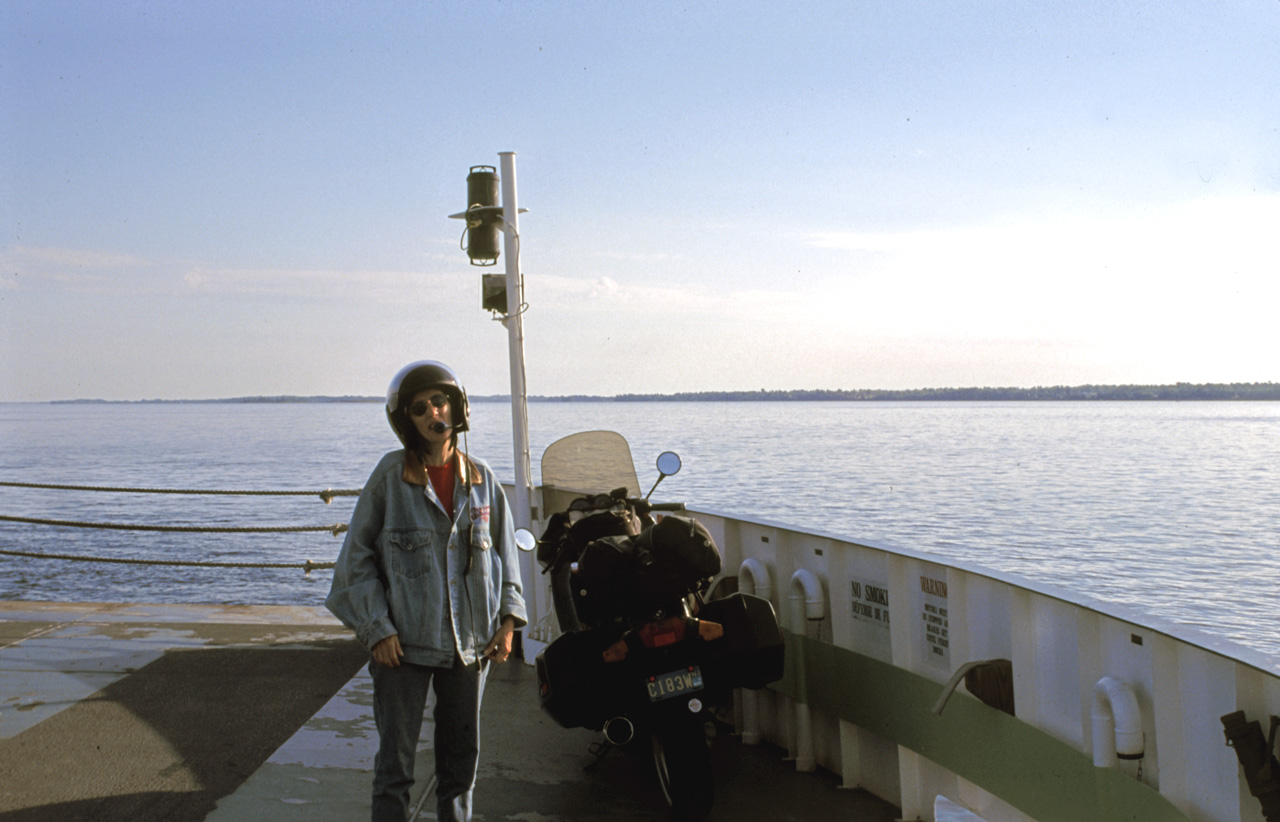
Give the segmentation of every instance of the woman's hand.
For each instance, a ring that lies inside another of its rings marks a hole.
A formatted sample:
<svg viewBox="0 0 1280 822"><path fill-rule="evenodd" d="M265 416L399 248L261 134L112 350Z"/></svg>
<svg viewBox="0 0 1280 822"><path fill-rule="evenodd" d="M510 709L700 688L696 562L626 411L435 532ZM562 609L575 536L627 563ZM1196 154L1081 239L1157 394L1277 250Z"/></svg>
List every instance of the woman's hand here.
<svg viewBox="0 0 1280 822"><path fill-rule="evenodd" d="M393 634L378 641L371 650L374 661L381 665L389 667L398 667L404 654L397 634Z"/></svg>
<svg viewBox="0 0 1280 822"><path fill-rule="evenodd" d="M511 653L513 644L513 636L515 628L515 619L509 616L504 618L500 627L494 636L483 650L482 655L499 663L505 662Z"/></svg>

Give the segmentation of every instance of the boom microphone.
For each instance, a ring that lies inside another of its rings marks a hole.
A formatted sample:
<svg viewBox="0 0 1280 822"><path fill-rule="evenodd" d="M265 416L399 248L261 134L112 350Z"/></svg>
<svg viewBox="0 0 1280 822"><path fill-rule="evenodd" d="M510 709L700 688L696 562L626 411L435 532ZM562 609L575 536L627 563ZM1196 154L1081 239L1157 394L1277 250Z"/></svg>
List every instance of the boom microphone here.
<svg viewBox="0 0 1280 822"><path fill-rule="evenodd" d="M453 427L441 421L435 421L429 426L431 431L438 433L442 433Z"/></svg>

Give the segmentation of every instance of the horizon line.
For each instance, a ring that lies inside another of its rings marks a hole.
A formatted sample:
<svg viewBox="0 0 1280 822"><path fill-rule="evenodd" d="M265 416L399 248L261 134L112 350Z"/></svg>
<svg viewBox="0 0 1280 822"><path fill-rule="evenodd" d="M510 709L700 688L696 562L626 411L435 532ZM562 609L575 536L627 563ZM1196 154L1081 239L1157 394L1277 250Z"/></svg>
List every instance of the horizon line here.
<svg viewBox="0 0 1280 822"><path fill-rule="evenodd" d="M1021 387L1009 386L977 386L903 389L786 389L718 390L664 393L635 392L609 395L587 394L529 395L528 402L615 401L745 401L770 399L792 401L864 401L887 400L917 401L995 399L992 394L1004 394L1006 399L1079 400L1119 399L1130 400L1158 400L1164 394L1176 394L1188 399L1280 399L1280 383L1269 382L1125 384L1092 384ZM268 403L344 402L359 403L385 402L385 397L376 395L249 395L225 398L112 400L91 398L58 400L0 401L0 404L67 404ZM511 394L470 395L474 402L510 402ZM1207 391L1216 396L1194 396ZM1243 390L1248 396L1237 396Z"/></svg>

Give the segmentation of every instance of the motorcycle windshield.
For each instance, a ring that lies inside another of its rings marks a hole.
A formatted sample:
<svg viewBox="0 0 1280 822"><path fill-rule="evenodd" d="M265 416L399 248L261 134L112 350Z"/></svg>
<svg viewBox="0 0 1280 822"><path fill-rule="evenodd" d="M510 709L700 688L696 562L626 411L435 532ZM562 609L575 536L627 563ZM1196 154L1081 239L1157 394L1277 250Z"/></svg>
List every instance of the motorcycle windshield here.
<svg viewBox="0 0 1280 822"><path fill-rule="evenodd" d="M607 493L618 488L626 487L628 496L639 497L641 493L629 445L623 435L610 431L590 431L571 435L554 442L545 449L541 462L542 484L559 490L585 494Z"/></svg>

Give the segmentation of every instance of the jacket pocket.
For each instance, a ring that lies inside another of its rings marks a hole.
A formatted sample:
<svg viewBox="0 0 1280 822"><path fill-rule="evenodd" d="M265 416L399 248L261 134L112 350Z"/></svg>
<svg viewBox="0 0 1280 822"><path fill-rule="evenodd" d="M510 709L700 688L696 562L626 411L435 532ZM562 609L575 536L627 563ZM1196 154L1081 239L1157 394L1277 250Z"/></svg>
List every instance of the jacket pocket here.
<svg viewBox="0 0 1280 822"><path fill-rule="evenodd" d="M473 537L476 562L482 570L481 576L484 592L484 601L486 609L485 618L492 626L496 626L501 604L502 570L500 553L494 549L493 537L487 527L477 526Z"/></svg>
<svg viewBox="0 0 1280 822"><path fill-rule="evenodd" d="M387 552L392 570L397 574L406 578L415 579L430 573L432 564L431 532L416 530L405 532L394 532L387 535Z"/></svg>
<svg viewBox="0 0 1280 822"><path fill-rule="evenodd" d="M493 547L493 538L487 527L483 525L473 525L471 531L472 549L485 553L487 557L487 551Z"/></svg>

